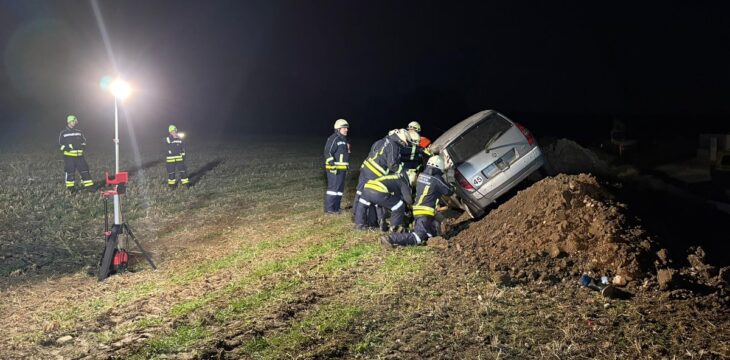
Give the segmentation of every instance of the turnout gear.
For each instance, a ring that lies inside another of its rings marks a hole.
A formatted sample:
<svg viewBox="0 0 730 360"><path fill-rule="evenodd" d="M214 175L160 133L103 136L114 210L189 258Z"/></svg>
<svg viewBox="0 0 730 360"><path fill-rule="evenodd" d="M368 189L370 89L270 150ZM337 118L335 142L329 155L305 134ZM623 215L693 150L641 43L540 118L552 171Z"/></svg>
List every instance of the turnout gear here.
<svg viewBox="0 0 730 360"><path fill-rule="evenodd" d="M438 227L435 218L435 210L438 205L439 198L444 195L451 195L453 191L450 186L445 183L442 177L442 171L436 167L428 165L423 173L419 175L417 182L415 202L413 206L413 213L415 217L414 232L406 233L392 234L388 237L387 242L392 245L419 245L436 235ZM381 242L386 241L381 239Z"/></svg>
<svg viewBox="0 0 730 360"><path fill-rule="evenodd" d="M341 211L341 199L343 195L346 175L349 165L349 159L351 150L351 146L346 136L341 133L338 129L349 126L345 120L341 119L335 122L335 131L327 140L324 148L325 166L327 173L327 181L328 183L324 203L324 209L326 213L334 213Z"/></svg>
<svg viewBox="0 0 730 360"><path fill-rule="evenodd" d="M391 226L396 227L402 225L404 216L405 206L413 203L411 192L411 188L407 175L403 173L401 174L385 175L372 180L367 181L363 188L355 216L355 221L356 225L361 226L366 225L367 217L366 211L369 206L377 206L391 210ZM378 221L381 225L381 229L384 225L384 211L378 211Z"/></svg>
<svg viewBox="0 0 730 360"><path fill-rule="evenodd" d="M400 169L400 157L401 147L399 138L394 133L390 133L389 135L375 142L371 147L368 157L364 160L360 170L357 188L355 197L353 201L353 210L356 214L359 206L365 206L358 201L363 190L365 183L370 180L392 173L398 173ZM367 224L371 226L376 226L376 209L372 207L366 206L365 212L368 220Z"/></svg>
<svg viewBox="0 0 730 360"><path fill-rule="evenodd" d="M75 116L70 115L66 118L68 126L60 132L58 142L64 158L65 184L66 188L74 193L75 189L75 171L79 172L82 180L81 182L84 188L89 189L94 185L89 172L89 168L84 156L84 151L86 147L86 140L81 130L75 127L77 120Z"/></svg>
<svg viewBox="0 0 730 360"><path fill-rule="evenodd" d="M419 133L421 132L421 126L417 121L413 121L409 123L407 127L408 130L414 130Z"/></svg>
<svg viewBox="0 0 730 360"><path fill-rule="evenodd" d="M334 129L336 130L342 128L349 128L349 123L344 119L339 119L335 121L334 125Z"/></svg>
<svg viewBox="0 0 730 360"><path fill-rule="evenodd" d="M184 160L186 154L182 138L176 133L177 129L175 125L170 125L168 128L170 134L164 138L167 145L166 166L168 176L167 185L174 188L177 184L176 175L178 171L180 174L180 183L183 185L189 185L189 180L187 172L187 167Z"/></svg>

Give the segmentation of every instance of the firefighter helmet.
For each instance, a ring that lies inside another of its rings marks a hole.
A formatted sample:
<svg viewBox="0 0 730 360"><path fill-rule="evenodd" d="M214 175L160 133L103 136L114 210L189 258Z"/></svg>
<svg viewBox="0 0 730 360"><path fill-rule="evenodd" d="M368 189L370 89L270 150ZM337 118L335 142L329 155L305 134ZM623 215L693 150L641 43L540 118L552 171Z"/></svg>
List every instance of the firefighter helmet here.
<svg viewBox="0 0 730 360"><path fill-rule="evenodd" d="M444 170L444 163L443 159L439 156L437 155L433 155L435 156L430 157L427 162L427 166L433 167L438 169L440 170Z"/></svg>
<svg viewBox="0 0 730 360"><path fill-rule="evenodd" d="M394 129L394 134L405 144L407 144L409 141L409 137L406 129L397 129L395 131Z"/></svg>
<svg viewBox="0 0 730 360"><path fill-rule="evenodd" d="M335 121L334 125L334 129L347 128L349 128L349 123L344 119L339 119Z"/></svg>
<svg viewBox="0 0 730 360"><path fill-rule="evenodd" d="M67 124L69 124L75 121L77 121L77 117L74 115L68 115L67 118Z"/></svg>
<svg viewBox="0 0 730 360"><path fill-rule="evenodd" d="M414 130L419 133L421 132L421 126L417 121L413 121L408 124L408 130Z"/></svg>
<svg viewBox="0 0 730 360"><path fill-rule="evenodd" d="M168 128L168 132L173 133L171 132L175 132L177 131L177 127L174 125L169 125Z"/></svg>
<svg viewBox="0 0 730 360"><path fill-rule="evenodd" d="M417 131L413 130L408 130L408 140L410 144L415 145L419 145L421 137L420 136Z"/></svg>

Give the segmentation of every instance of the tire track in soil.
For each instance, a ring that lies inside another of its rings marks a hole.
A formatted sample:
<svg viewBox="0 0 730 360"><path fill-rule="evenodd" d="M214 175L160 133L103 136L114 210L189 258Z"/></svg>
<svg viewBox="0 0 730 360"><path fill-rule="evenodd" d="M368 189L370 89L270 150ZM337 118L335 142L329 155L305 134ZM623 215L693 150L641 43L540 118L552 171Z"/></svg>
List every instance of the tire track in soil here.
<svg viewBox="0 0 730 360"><path fill-rule="evenodd" d="M333 258L342 245L346 245L356 235L345 224L347 219L338 219L335 229L323 232L316 231L319 227L306 229L314 233L284 248L277 254L266 253L265 262L260 262L258 266L251 267L236 278L223 279L213 292L219 294L206 301L204 305L198 307L165 325L170 328L177 328L182 325L203 319L206 324L215 322L216 312L210 309L224 309L233 299L246 297L266 289L268 284L275 283L277 278L281 278L280 270L277 270L278 264L287 264L291 261L291 266L282 270L296 274L301 273L300 268L311 267L310 262L316 264L328 258L327 253ZM147 341L141 341L133 346L126 344L112 349L114 354L131 354L143 349ZM186 291L195 295L207 292L198 288L187 287ZM308 255L308 251L312 249L325 251L321 254ZM324 243L318 242L322 237L337 239ZM146 333L149 329L137 329L136 334ZM332 224L324 223L321 227L332 226ZM174 305L168 306L168 310L174 309ZM124 314L126 310L120 309L119 313ZM301 254L293 256L286 256L292 254Z"/></svg>
<svg viewBox="0 0 730 360"><path fill-rule="evenodd" d="M247 225L229 233L226 243L219 245L221 252L210 252L203 243L189 250L189 256L181 255L178 260L169 262L163 271L134 273L111 278L102 284L80 274L70 277L65 277L41 287L19 288L4 294L12 296L11 303L15 309L24 308L28 311L18 311L3 318L1 326L8 330L8 336L4 337L2 348L13 349L19 357L37 347L38 343L51 345L57 337L68 334L76 337L106 331L123 324L125 319L136 318L129 315L148 311L153 314L162 314L169 301L181 298L178 293L180 286L170 286L158 292L156 286L165 288L165 284L169 285L169 278L182 272L201 261L212 261L213 257L232 253L248 244L253 245L257 243L264 232ZM105 303L112 307L126 291L135 286L140 286L143 290L140 295L126 300L127 304L118 311L112 308L96 315L79 317L80 323L72 329L64 329L54 330L54 319L75 316L88 315L80 313L80 308L92 311ZM284 217L269 225L268 230L277 232L269 239L276 239L276 235L280 235L308 228L312 222L327 225L322 217L313 217L311 213L303 213L294 219L314 219L310 222L297 221ZM183 285L200 290L206 287L216 287L232 278L231 272L235 269L222 269L229 274L208 274L192 283ZM92 299L77 306L79 297ZM31 338L29 334L42 332L44 336ZM248 264L239 264L237 270L244 270ZM282 251L282 247L273 246L272 251ZM68 295L69 288L75 290L73 295ZM284 248L284 253L293 250ZM239 231L245 235L236 235ZM88 339L93 343L95 339ZM243 238L243 244L239 238Z"/></svg>
<svg viewBox="0 0 730 360"><path fill-rule="evenodd" d="M374 248L374 255L359 263L356 272L345 272L333 277L322 276L316 272L309 275L306 281L308 285L298 292L290 299L279 303L262 313L252 313L240 322L222 327L235 327L235 331L218 340L202 352L201 358L224 358L273 357L265 351L287 351L287 342L279 340L308 327L309 322L313 322L312 327L325 326L316 324L319 315L330 310L338 311L352 307L358 310L359 315L333 332L327 334L327 339L317 336L308 337L295 345L299 348L289 349L298 355L290 354L284 356L311 358L326 358L348 354L359 347L368 348L369 344L362 345L363 339L375 341L384 333L383 324L383 315L393 298L401 297L405 284L410 284L407 278L418 274L421 268L429 259L428 254L414 255L405 251L383 252L375 239L364 239ZM403 272L388 265L392 260L399 261L412 261L408 271ZM263 356L258 350L264 351Z"/></svg>

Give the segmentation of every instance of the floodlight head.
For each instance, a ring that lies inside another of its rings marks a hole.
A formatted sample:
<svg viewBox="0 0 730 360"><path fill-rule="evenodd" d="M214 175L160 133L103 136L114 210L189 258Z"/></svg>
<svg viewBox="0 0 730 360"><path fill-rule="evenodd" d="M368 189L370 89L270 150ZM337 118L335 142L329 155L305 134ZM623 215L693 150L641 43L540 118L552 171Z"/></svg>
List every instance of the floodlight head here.
<svg viewBox="0 0 730 360"><path fill-rule="evenodd" d="M120 79L115 80L110 83L109 88L111 92L117 99L122 100L126 99L131 93L131 89L130 85L126 82Z"/></svg>

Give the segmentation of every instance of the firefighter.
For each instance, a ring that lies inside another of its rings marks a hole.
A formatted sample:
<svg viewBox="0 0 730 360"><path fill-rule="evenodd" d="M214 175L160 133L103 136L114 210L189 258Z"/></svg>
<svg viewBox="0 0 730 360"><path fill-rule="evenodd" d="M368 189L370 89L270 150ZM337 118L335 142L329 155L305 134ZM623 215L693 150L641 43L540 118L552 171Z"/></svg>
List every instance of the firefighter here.
<svg viewBox="0 0 730 360"><path fill-rule="evenodd" d="M390 231L398 231L402 228L405 208L413 202L411 191L411 182L416 178L410 179L407 173L386 175L367 181L363 188L361 197L358 200L362 206L358 207L355 217L357 230L367 230L365 210L369 207L375 205L391 210L390 225ZM378 222L384 227L385 221L383 216L383 212L378 212Z"/></svg>
<svg viewBox="0 0 730 360"><path fill-rule="evenodd" d="M419 175L417 181L415 202L412 208L415 219L414 231L409 233L396 233L381 237L381 243L386 247L414 245L424 244L428 239L436 235L438 227L435 218L436 209L438 205L439 198L444 195L451 195L453 192L452 188L443 180L444 163L440 156L432 156L428 161L424 172Z"/></svg>
<svg viewBox="0 0 730 360"><path fill-rule="evenodd" d="M94 184L89 172L89 168L84 155L84 150L86 146L86 140L81 130L77 128L78 120L75 115L67 115L67 127L60 132L58 142L64 157L65 185L68 190L73 193L77 191L75 184L75 173L78 169L82 180L81 183L84 189L92 190Z"/></svg>
<svg viewBox="0 0 730 360"><path fill-rule="evenodd" d="M370 153L361 166L356 194L353 204L353 210L356 214L359 207L364 206L359 200L360 196L367 181L389 174L399 173L400 167L400 159L401 147L405 146L407 141L407 131L404 129L398 129L392 131L385 137L375 142L371 147ZM356 218L356 225L360 225L377 226L377 218L382 216L375 216L376 209L366 205L365 214L366 222L358 223Z"/></svg>
<svg viewBox="0 0 730 360"><path fill-rule="evenodd" d="M344 119L338 119L334 124L334 133L328 138L324 148L325 166L327 173L327 188L324 203L324 210L326 214L339 214L341 211L341 199L343 195L346 175L346 173L349 168L349 159L351 150L351 146L347 138L349 127L349 123Z"/></svg>
<svg viewBox="0 0 730 360"><path fill-rule="evenodd" d="M415 130L407 130L407 145L401 148L401 165L402 163L401 171L409 171L416 172L420 171L422 165L424 160L424 150L419 146L421 137Z"/></svg>
<svg viewBox="0 0 730 360"><path fill-rule="evenodd" d="M412 121L408 124L407 129L408 131L412 130L418 133L422 132L421 131L421 125L416 121Z"/></svg>
<svg viewBox="0 0 730 360"><path fill-rule="evenodd" d="M177 131L177 127L174 125L169 125L168 128L169 135L164 138L167 145L166 166L168 177L167 183L170 188L174 188L177 186L176 171L180 173L180 183L185 186L189 186L189 180L187 172L187 168L184 161L185 155L185 150L183 142L184 134Z"/></svg>

